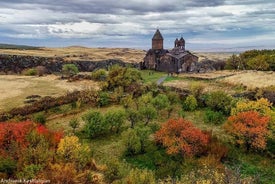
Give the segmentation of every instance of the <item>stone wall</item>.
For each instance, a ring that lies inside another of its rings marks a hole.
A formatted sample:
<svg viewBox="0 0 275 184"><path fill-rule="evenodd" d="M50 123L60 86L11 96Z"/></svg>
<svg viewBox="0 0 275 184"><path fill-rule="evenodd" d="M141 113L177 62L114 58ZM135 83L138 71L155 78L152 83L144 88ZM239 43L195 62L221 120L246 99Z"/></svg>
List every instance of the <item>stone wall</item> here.
<svg viewBox="0 0 275 184"><path fill-rule="evenodd" d="M47 70L48 73L52 73L59 72L62 70L62 65L65 64L74 64L78 67L79 71L86 72L101 68L107 68L110 66L118 64L118 65L122 66L131 65L138 68L138 64L129 64L124 62L120 60L110 59L112 60L94 61L66 61L62 58L58 57L46 57L30 56L14 55L10 55L0 54L0 72L5 73L21 73L24 69L33 68L39 66L44 66Z"/></svg>

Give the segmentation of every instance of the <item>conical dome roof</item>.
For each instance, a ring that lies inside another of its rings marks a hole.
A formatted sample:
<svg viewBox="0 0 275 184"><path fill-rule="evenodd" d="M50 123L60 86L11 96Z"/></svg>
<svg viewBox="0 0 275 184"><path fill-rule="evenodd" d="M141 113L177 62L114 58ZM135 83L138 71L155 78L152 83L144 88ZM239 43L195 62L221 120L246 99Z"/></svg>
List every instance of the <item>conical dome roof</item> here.
<svg viewBox="0 0 275 184"><path fill-rule="evenodd" d="M152 39L155 40L161 40L159 39L163 40L163 38L159 30L160 29L157 29Z"/></svg>

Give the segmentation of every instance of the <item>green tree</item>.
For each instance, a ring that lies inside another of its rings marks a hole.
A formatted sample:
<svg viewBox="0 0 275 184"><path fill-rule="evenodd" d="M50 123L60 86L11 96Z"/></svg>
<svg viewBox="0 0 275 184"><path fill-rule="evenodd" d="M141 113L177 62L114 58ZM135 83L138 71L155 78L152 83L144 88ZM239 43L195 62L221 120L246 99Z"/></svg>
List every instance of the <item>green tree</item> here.
<svg viewBox="0 0 275 184"><path fill-rule="evenodd" d="M267 55L259 55L255 57L248 60L247 64L249 68L249 69L258 70L267 70L269 68L269 64L267 62L269 58Z"/></svg>
<svg viewBox="0 0 275 184"><path fill-rule="evenodd" d="M105 123L104 118L101 114L100 112L94 111L90 111L82 117L85 123L83 130L87 137L92 138L93 138L106 133L108 129L108 125Z"/></svg>
<svg viewBox="0 0 275 184"><path fill-rule="evenodd" d="M243 64L242 66L241 58L239 57L235 54L233 54L233 55L229 57L226 63L226 69L233 69L237 70L235 69L241 69L239 68L243 69Z"/></svg>
<svg viewBox="0 0 275 184"><path fill-rule="evenodd" d="M104 91L100 91L98 95L97 103L99 107L101 107L109 105L109 101L110 101L109 97L109 93Z"/></svg>
<svg viewBox="0 0 275 184"><path fill-rule="evenodd" d="M189 111L194 111L197 107L198 106L196 98L192 95L188 95L183 104L183 109Z"/></svg>
<svg viewBox="0 0 275 184"><path fill-rule="evenodd" d="M128 130L123 132L122 136L123 138L123 142L126 148L125 153L126 156L130 156L135 155L141 152L141 143L138 135L135 129L128 129Z"/></svg>
<svg viewBox="0 0 275 184"><path fill-rule="evenodd" d="M130 109L126 109L126 116L128 120L129 120L131 124L131 128L134 128L136 124L136 123L140 121L142 117L139 111L135 110L136 109L128 108Z"/></svg>
<svg viewBox="0 0 275 184"><path fill-rule="evenodd" d="M116 110L114 111L110 111L105 114L105 123L109 125L111 131L116 131L114 132L119 133L120 130L123 123L124 123L126 116L125 111L121 110Z"/></svg>
<svg viewBox="0 0 275 184"><path fill-rule="evenodd" d="M231 109L231 105L233 98L229 95L222 91L216 91L208 94L206 98L206 105L210 108L215 111L220 111L224 113L225 115L229 114Z"/></svg>
<svg viewBox="0 0 275 184"><path fill-rule="evenodd" d="M140 145L140 153L145 153L145 149L149 142L149 139L148 138L151 133L151 129L148 127L139 127L135 129L137 135L139 139Z"/></svg>
<svg viewBox="0 0 275 184"><path fill-rule="evenodd" d="M93 71L91 74L92 79L96 80L97 81L105 81L107 78L107 71L104 69L98 69L100 70Z"/></svg>
<svg viewBox="0 0 275 184"><path fill-rule="evenodd" d="M112 90L113 90L118 87L122 86L125 92L125 89L134 84L140 83L142 80L141 74L139 70L132 68L122 67L115 65L117 66L114 66L110 69L109 74L106 81L107 83L107 89Z"/></svg>
<svg viewBox="0 0 275 184"><path fill-rule="evenodd" d="M142 106L140 109L141 116L142 116L145 122L145 125L148 125L148 123L157 117L157 112L155 108L151 105L146 105L148 106Z"/></svg>
<svg viewBox="0 0 275 184"><path fill-rule="evenodd" d="M74 64L64 64L62 67L62 73L67 76L72 76L78 73L79 71L76 65Z"/></svg>
<svg viewBox="0 0 275 184"><path fill-rule="evenodd" d="M164 94L161 94L157 95L154 99L153 97L152 103L157 110L159 111L168 107L170 104L168 97Z"/></svg>
<svg viewBox="0 0 275 184"><path fill-rule="evenodd" d="M46 122L46 118L44 113L42 112L40 112L38 113L33 116L33 120L37 123L43 124L43 126Z"/></svg>
<svg viewBox="0 0 275 184"><path fill-rule="evenodd" d="M132 129L128 129L127 131L123 132L123 142L126 148L125 153L126 156L137 155L135 154L145 153L145 149L146 147L149 143L149 138L148 138L151 133L151 129L148 127L139 127Z"/></svg>

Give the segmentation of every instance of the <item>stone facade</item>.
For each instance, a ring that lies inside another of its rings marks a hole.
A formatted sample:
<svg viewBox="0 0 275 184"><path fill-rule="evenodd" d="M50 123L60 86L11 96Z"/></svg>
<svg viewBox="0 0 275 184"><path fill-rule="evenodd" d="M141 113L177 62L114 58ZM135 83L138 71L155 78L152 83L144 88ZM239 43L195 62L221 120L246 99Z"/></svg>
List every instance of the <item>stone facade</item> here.
<svg viewBox="0 0 275 184"><path fill-rule="evenodd" d="M180 39L176 39L174 43L174 48L171 50L163 49L163 38L159 30L157 30L152 39L152 48L148 50L141 66L142 69L149 69L166 72L172 73L191 72L198 72L197 69L198 61L198 57L189 52L190 51L185 50L185 41L182 36Z"/></svg>

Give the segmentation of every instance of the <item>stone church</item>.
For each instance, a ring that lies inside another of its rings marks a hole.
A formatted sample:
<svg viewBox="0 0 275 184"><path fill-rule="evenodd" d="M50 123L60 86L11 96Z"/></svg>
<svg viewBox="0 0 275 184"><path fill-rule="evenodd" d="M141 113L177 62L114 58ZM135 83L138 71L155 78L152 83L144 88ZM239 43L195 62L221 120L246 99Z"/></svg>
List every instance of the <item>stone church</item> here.
<svg viewBox="0 0 275 184"><path fill-rule="evenodd" d="M176 39L174 44L174 48L172 50L168 50L163 48L163 37L160 32L159 29L157 29L152 39L152 48L147 51L146 55L142 64L141 68L145 69L149 69L171 73L192 72L197 72L196 70L196 66L198 62L198 57L194 55L185 49L185 41L182 36L180 39Z"/></svg>

